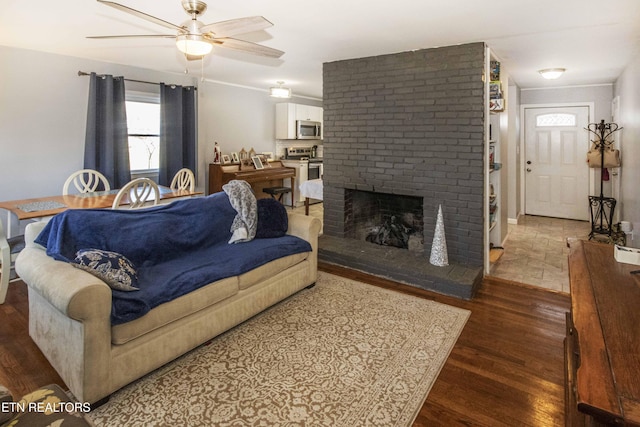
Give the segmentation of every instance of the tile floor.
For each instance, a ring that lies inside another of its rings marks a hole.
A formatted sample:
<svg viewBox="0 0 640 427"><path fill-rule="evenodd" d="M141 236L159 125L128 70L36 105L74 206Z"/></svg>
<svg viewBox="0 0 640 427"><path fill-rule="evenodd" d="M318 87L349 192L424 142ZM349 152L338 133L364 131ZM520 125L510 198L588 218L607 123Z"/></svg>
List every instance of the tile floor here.
<svg viewBox="0 0 640 427"><path fill-rule="evenodd" d="M502 257L491 266L491 275L497 277L562 292L569 293L568 267L567 257L569 252L566 243L566 238L573 237L587 239L590 231L590 223L586 221L579 221L526 215L520 218L518 225L509 225L509 230Z"/></svg>
<svg viewBox="0 0 640 427"><path fill-rule="evenodd" d="M590 231L590 223L586 221L579 221L528 215L521 217L517 225L509 225L509 230L502 257L491 267L491 276L497 277L569 294L568 265L567 257L569 252L566 243L566 238L573 237L587 239ZM323 219L323 203L310 205L310 215ZM304 214L304 207L297 207L294 211Z"/></svg>

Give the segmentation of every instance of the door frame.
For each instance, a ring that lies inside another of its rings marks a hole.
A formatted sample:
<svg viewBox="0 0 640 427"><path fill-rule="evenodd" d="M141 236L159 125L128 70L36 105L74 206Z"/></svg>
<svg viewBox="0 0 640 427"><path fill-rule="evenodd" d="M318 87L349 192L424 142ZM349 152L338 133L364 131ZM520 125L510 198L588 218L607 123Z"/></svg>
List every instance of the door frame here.
<svg viewBox="0 0 640 427"><path fill-rule="evenodd" d="M521 211L517 216L526 215L525 200L526 202L526 169L525 165L526 159L525 137L526 133L525 112L526 109L541 108L555 108L578 107L588 107L588 123L594 123L595 111L595 102L572 102L570 103L552 103L530 104L521 104L520 109L520 139L519 147L520 157L520 207ZM589 168L589 194L594 194L595 188L595 176L593 168ZM588 204L588 200L585 200L585 204ZM586 160L586 151L584 154Z"/></svg>

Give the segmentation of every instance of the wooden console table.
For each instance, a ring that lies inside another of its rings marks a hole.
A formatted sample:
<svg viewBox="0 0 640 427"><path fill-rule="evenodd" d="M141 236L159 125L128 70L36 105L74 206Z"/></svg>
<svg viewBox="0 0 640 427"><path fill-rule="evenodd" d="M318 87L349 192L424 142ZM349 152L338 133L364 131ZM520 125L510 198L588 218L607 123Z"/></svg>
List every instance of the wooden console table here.
<svg viewBox="0 0 640 427"><path fill-rule="evenodd" d="M567 336L565 341L566 425L623 425L640 426L640 277L630 271L639 270L640 266L615 262L613 245L570 239L569 271L571 294L571 312L567 316Z"/></svg>
<svg viewBox="0 0 640 427"><path fill-rule="evenodd" d="M252 187L257 198L272 197L262 191L263 188L279 186L283 186L283 179L291 179L291 185L292 207L294 206L295 194L295 176L296 170L293 168L283 167L281 161L269 162L269 166L259 170L252 167L243 167L239 164L230 164L226 165L216 164L209 164L209 194L222 191L222 186L232 180L243 180L248 182Z"/></svg>

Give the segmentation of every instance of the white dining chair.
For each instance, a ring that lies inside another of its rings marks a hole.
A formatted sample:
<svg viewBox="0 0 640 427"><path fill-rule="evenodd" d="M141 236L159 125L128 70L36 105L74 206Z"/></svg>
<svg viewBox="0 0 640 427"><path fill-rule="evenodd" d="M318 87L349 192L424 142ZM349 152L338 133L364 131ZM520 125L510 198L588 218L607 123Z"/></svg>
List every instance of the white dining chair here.
<svg viewBox="0 0 640 427"><path fill-rule="evenodd" d="M104 188L104 191L110 191L110 185L107 178L101 172L91 169L82 169L71 174L65 182L63 186L62 195L68 195L72 183L80 193L88 193L97 191L99 185L102 184Z"/></svg>
<svg viewBox="0 0 640 427"><path fill-rule="evenodd" d="M24 235L20 235L9 238L7 238L2 226L2 222L0 220L0 304L4 304L8 288L9 282L15 278L15 274L12 278L13 265L18 254L25 247Z"/></svg>
<svg viewBox="0 0 640 427"><path fill-rule="evenodd" d="M113 202L112 209L124 208L135 209L152 205L158 205L160 198L159 189L156 183L149 178L144 177L132 180L119 190ZM121 206L122 200L126 195L128 199L128 204Z"/></svg>
<svg viewBox="0 0 640 427"><path fill-rule="evenodd" d="M174 176L170 185L171 190L188 190L192 192L195 190L195 178L194 174L191 170L187 168L183 168L178 171Z"/></svg>

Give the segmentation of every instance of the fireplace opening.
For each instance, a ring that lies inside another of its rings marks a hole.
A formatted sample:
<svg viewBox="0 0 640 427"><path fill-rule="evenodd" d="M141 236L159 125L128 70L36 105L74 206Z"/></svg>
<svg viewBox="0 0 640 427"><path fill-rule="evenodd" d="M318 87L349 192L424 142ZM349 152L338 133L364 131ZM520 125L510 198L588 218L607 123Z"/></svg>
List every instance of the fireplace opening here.
<svg viewBox="0 0 640 427"><path fill-rule="evenodd" d="M418 252L424 252L423 198L419 197L355 190L348 190L345 204L347 215L347 221L345 225L345 235L356 240L362 240L384 246L391 246Z"/></svg>

